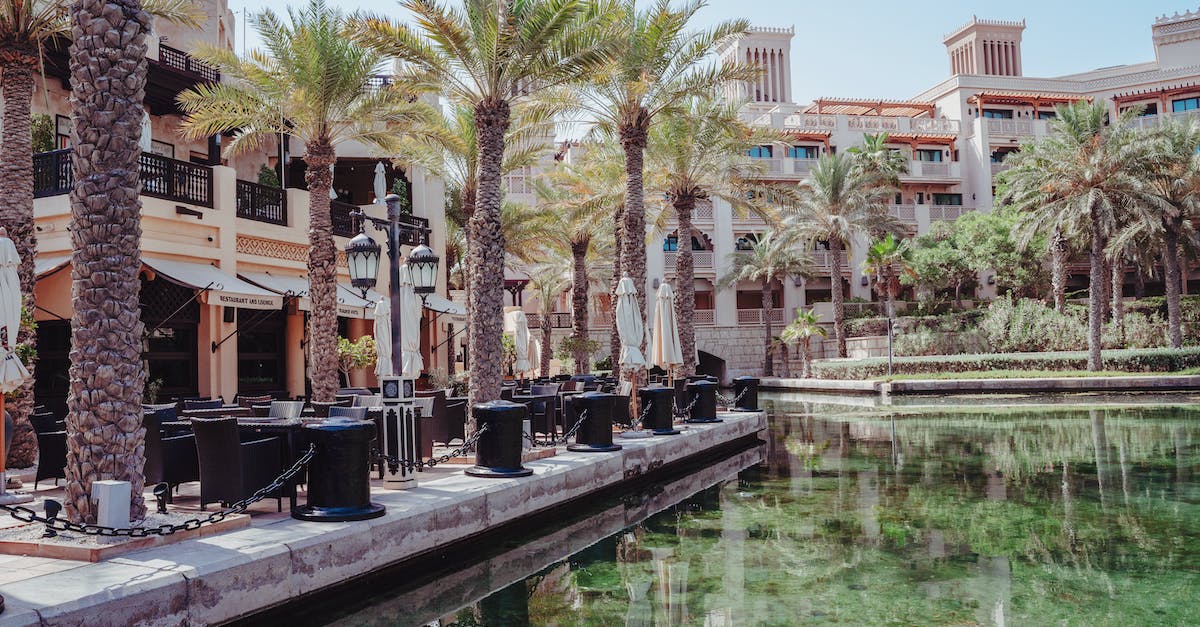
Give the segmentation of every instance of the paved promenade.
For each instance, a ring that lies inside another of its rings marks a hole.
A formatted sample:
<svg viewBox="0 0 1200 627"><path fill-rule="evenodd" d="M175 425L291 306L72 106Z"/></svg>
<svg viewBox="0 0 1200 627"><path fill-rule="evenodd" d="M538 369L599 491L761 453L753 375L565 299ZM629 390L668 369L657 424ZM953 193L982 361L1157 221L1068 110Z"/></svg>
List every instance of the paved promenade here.
<svg viewBox="0 0 1200 627"><path fill-rule="evenodd" d="M389 508L385 517L368 521L344 523L314 523L276 516L241 530L136 552L99 563L71 563L68 567L0 584L8 608L0 617L0 625L204 625L230 620L410 559L614 486L637 480L673 464L700 459L733 442L753 437L767 426L765 413L722 413L723 423L689 426L681 435L619 441L625 449L614 453L570 453L561 447L557 456L527 463L534 476L514 479L483 479L456 472L423 481L419 487L401 492L372 487L372 500ZM0 564L1 569L22 569L22 557ZM51 570L41 558L37 567Z"/></svg>

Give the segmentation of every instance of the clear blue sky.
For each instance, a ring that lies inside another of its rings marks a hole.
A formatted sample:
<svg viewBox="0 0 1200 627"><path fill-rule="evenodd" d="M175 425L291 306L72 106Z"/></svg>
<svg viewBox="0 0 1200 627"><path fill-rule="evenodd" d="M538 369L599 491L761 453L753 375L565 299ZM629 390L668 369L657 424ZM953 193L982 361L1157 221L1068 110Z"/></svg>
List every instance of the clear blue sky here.
<svg viewBox="0 0 1200 627"><path fill-rule="evenodd" d="M894 0L710 0L697 19L699 27L742 16L757 26L796 27L792 46L793 99L803 104L819 96L880 98L909 98L950 75L942 37L977 14L980 18L1028 21L1023 38L1023 74L1044 77L1074 73L1107 66L1150 61L1154 59L1150 28L1156 16L1198 9L1200 0L1007 0L1003 2L936 0L913 2ZM334 0L346 12L363 9L403 16L395 0ZM237 29L241 30L241 10L257 11L268 5L278 10L279 0L229 0L230 9L239 12ZM249 34L249 46L254 47L254 33Z"/></svg>

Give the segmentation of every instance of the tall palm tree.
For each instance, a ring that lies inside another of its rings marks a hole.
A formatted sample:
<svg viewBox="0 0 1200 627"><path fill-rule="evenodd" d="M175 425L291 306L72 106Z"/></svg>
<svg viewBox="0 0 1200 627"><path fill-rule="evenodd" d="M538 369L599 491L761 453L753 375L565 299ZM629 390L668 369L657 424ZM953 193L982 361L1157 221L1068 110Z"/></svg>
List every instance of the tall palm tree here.
<svg viewBox="0 0 1200 627"><path fill-rule="evenodd" d="M909 241L897 238L891 233L887 233L883 239L877 241L869 247L863 265L863 270L873 280L875 289L885 300L885 312L890 324L895 318L894 300L901 288L899 275L912 273L908 265L910 246Z"/></svg>
<svg viewBox="0 0 1200 627"><path fill-rule="evenodd" d="M704 30L692 30L689 23L706 4L703 0L687 0L677 8L672 8L670 0L658 0L640 12L634 0L621 0L613 9L619 30L612 64L595 75L586 87L579 92L578 106L598 123L598 127L616 136L623 150L626 179L620 231L618 275L630 277L637 288L640 309L644 318L647 312L644 177L644 160L650 129L661 115L674 109L691 96L703 96L730 82L756 79L762 70L757 66L740 63L702 64L721 44L748 31L749 23L742 19L726 21Z"/></svg>
<svg viewBox="0 0 1200 627"><path fill-rule="evenodd" d="M618 182L622 175L620 164L614 161L598 158L598 154L585 148L583 162L577 165L567 165L534 184L539 204L537 209L546 223L544 244L552 254L556 252L571 259L573 326L572 334L578 347L590 337L589 305L589 291L593 282L588 263L598 248L605 245L611 233L606 220L623 201ZM590 370L590 355L581 350L574 355L576 373L581 374Z"/></svg>
<svg viewBox="0 0 1200 627"><path fill-rule="evenodd" d="M755 146L787 139L768 130L756 129L740 120L736 104L719 102L716 98L690 97L678 105L678 110L664 116L650 133L646 154L651 175L648 180L650 188L674 210L680 244L676 257L676 311L682 355L695 354L694 302L695 294L693 257L691 248L692 220L697 200L720 199L741 212L748 210L771 219L770 211L758 202L759 195L752 193L754 186L744 178L753 170L753 160L746 159L746 151ZM686 359L681 371L683 375L694 375L695 364Z"/></svg>
<svg viewBox="0 0 1200 627"><path fill-rule="evenodd" d="M0 0L0 97L3 101L0 142L0 153L5 156L0 162L0 225L6 227L21 259L18 274L25 307L31 311L35 308L35 261L37 246L34 228L31 126L31 107L36 75L42 62L42 50L55 39L66 39L71 32L66 0ZM36 439L27 421L34 404L35 362L27 364L31 375L9 406L17 425L16 433L7 435L14 440L12 463L18 467L32 465L36 459ZM189 25L197 24L197 12L192 3L185 0L147 0L142 3L144 10L151 15ZM36 346L36 335L23 325L17 339L19 343Z"/></svg>
<svg viewBox="0 0 1200 627"><path fill-rule="evenodd" d="M499 398L502 365L503 283L496 280L503 272L505 243L501 229L501 174L513 107L529 100L532 95L580 80L610 60L611 39L607 4L577 0L464 0L461 8L446 6L432 0L401 0L400 4L411 13L417 29L381 16L366 16L356 21L362 37L380 50L411 64L414 74L422 74L454 100L472 105L478 140L478 189L475 210L469 221L470 259L469 287L473 304L469 344L471 357L470 388L471 403Z"/></svg>
<svg viewBox="0 0 1200 627"><path fill-rule="evenodd" d="M857 170L877 178L876 184L888 187L897 188L900 183L900 176L908 172L909 160L901 151L888 146L889 135L885 132L876 134L863 134L863 145L851 147L847 152L855 156L854 163Z"/></svg>
<svg viewBox="0 0 1200 627"><path fill-rule="evenodd" d="M436 110L415 98L414 93L398 84L377 89L370 86L386 60L384 54L349 39L346 16L323 0L310 0L302 9L289 8L287 23L269 8L255 15L251 22L264 41L264 50L253 50L240 59L232 50L204 49L196 55L220 68L225 82L199 86L180 95L179 102L188 115L182 126L183 134L194 138L232 131L233 137L224 150L229 157L260 147L265 139L287 133L305 143L305 178L309 191L309 250L307 263L313 307L309 319L309 351L313 400L332 402L338 386L336 299L337 250L333 239L329 192L338 145L350 141L358 141L388 154L397 150L401 133L435 130Z"/></svg>
<svg viewBox="0 0 1200 627"><path fill-rule="evenodd" d="M784 328L780 335L781 340L786 343L800 342L800 352L802 363L801 378L812 378L811 340L815 337L827 337L827 332L820 322L820 316L816 312L814 307L807 310L797 310L796 318Z"/></svg>
<svg viewBox="0 0 1200 627"><path fill-rule="evenodd" d="M96 514L91 497L91 483L102 478L131 482L130 520L141 520L145 517L141 393L145 377L141 354L144 328L139 311L140 215L138 164L144 89L147 73L144 42L152 20L137 0L76 0L69 13L75 36L70 49L73 122L77 139L72 162L75 183L71 193L72 289L74 308L69 372L66 513L74 521L95 522Z"/></svg>
<svg viewBox="0 0 1200 627"><path fill-rule="evenodd" d="M1179 348L1182 344L1180 299L1181 283L1180 253L1184 243L1190 243L1192 248L1198 246L1195 224L1200 217L1200 122L1192 116L1183 120L1165 120L1156 131L1155 139L1160 158L1155 161L1151 186L1161 212L1156 228L1161 232L1161 259L1164 269L1168 316L1169 336L1172 347Z"/></svg>
<svg viewBox="0 0 1200 627"><path fill-rule="evenodd" d="M1148 142L1130 124L1137 111L1125 111L1109 124L1109 108L1105 102L1078 101L1058 108L1047 137L1024 146L1020 152L1009 157L1013 165L999 176L1007 190L1006 201L1029 214L1028 221L1032 227L1047 230L1060 225L1086 235L1089 245L1089 370L1098 370L1102 367L1101 356L1102 328L1105 310L1104 287L1110 280L1105 271L1105 250L1110 239L1127 225L1159 219L1150 211L1153 201L1149 192L1149 168L1152 160L1147 151Z"/></svg>
<svg viewBox="0 0 1200 627"><path fill-rule="evenodd" d="M771 284L775 280L782 280L788 277L811 277L813 266L812 259L795 247L789 237L782 237L774 231L768 231L764 236L750 243L750 250L731 253L728 258L731 266L729 273L719 279L718 285L722 288L734 287L742 280L760 282L762 296L764 339L764 374L769 377L773 374L771 345L773 333L770 313L774 306Z"/></svg>
<svg viewBox="0 0 1200 627"><path fill-rule="evenodd" d="M891 195L890 188L878 184L878 174L858 166L855 155L821 155L798 191L799 197L793 214L788 217L786 223L800 237L811 242L825 241L829 244L831 269L831 290L834 309L834 328L839 358L847 355L842 275L844 252L855 236L896 229L895 220L888 214L886 204Z"/></svg>

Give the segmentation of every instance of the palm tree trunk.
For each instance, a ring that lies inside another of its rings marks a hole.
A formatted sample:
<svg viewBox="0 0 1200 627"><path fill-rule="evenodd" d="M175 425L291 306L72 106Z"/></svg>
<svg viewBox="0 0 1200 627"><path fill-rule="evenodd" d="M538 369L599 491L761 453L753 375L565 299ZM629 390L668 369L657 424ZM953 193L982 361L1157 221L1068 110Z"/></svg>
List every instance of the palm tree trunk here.
<svg viewBox="0 0 1200 627"><path fill-rule="evenodd" d="M783 378L791 378L791 372L790 368L788 347L787 343L781 342L779 345L779 350L781 358L780 367L780 376Z"/></svg>
<svg viewBox="0 0 1200 627"><path fill-rule="evenodd" d="M544 310L540 320L541 338L541 342L539 358L539 370L540 376L545 377L550 376L551 362L553 354L552 337L552 327L549 312Z"/></svg>
<svg viewBox="0 0 1200 627"><path fill-rule="evenodd" d="M644 165L644 152L646 147L650 120L646 111L641 109L635 122L620 125L618 131L625 158L626 184L621 262L623 275L632 279L636 289L640 311L643 321L647 319L647 301L646 288L647 282L643 175ZM641 348L645 351L645 340Z"/></svg>
<svg viewBox="0 0 1200 627"><path fill-rule="evenodd" d="M1121 259L1112 260L1110 265L1111 277L1110 293L1111 297L1111 319L1117 329L1119 342L1123 348L1125 340L1123 291L1124 267Z"/></svg>
<svg viewBox="0 0 1200 627"><path fill-rule="evenodd" d="M1146 273L1140 263L1135 265L1134 286L1135 298L1140 299L1146 297L1146 283L1145 285Z"/></svg>
<svg viewBox="0 0 1200 627"><path fill-rule="evenodd" d="M337 161L334 149L327 139L320 139L307 145L305 180L309 190L309 253L307 263L310 286L309 295L312 305L309 315L309 357L312 400L318 402L334 402L338 387L338 380L336 292L337 253L333 238L329 192L334 178L329 168Z"/></svg>
<svg viewBox="0 0 1200 627"><path fill-rule="evenodd" d="M886 314L890 324L895 319L895 299L893 291L893 283L894 279L890 265L884 271L885 284Z"/></svg>
<svg viewBox="0 0 1200 627"><path fill-rule="evenodd" d="M622 238L624 222L624 211L623 204L616 208L614 215L614 236L613 273L610 288L610 318L609 322L610 342L610 361L613 373L618 373L617 363L618 365L621 346L615 313L615 304L617 300L616 292L619 281L622 276Z"/></svg>
<svg viewBox="0 0 1200 627"><path fill-rule="evenodd" d="M93 482L102 478L131 482L130 520L144 520L144 435L141 400L146 374L141 357L144 329L140 313L140 255L139 144L147 70L145 38L151 21L138 0L76 0L69 9L74 36L69 52L75 144L72 163L75 184L71 192L72 290L75 312L71 320L72 346L70 350L65 511L70 520L95 523L97 513L90 496Z"/></svg>
<svg viewBox="0 0 1200 627"><path fill-rule="evenodd" d="M590 323L588 317L588 291L589 285L586 261L586 255L591 242L572 242L571 247L573 266L572 291L573 325L573 332L577 342L577 349L574 356L576 374L586 374L590 369L590 354L580 348L590 338Z"/></svg>
<svg viewBox="0 0 1200 627"><path fill-rule="evenodd" d="M504 289L503 285L504 241L500 219L502 197L501 184L501 165L505 149L505 137L510 121L510 107L506 100L483 100L475 105L475 120L479 141L478 166L478 193L475 211L467 225L473 242L469 264L473 267L470 287L474 300L473 316L471 321L470 352L472 357L470 369L469 406L499 398L502 378L503 353L502 346ZM469 421L467 431L474 432L474 425Z"/></svg>
<svg viewBox="0 0 1200 627"><path fill-rule="evenodd" d="M1104 311L1104 285L1108 283L1104 271L1104 256L1105 240L1102 234L1102 225L1094 208L1091 212L1091 225L1093 232L1091 238L1089 287L1088 346L1089 350L1088 369L1092 371L1098 371L1102 368L1101 348Z"/></svg>
<svg viewBox="0 0 1200 627"><path fill-rule="evenodd" d="M1056 226L1051 239L1051 256L1052 294L1055 311L1062 314L1065 310L1065 301L1067 277L1066 266L1066 257L1067 253L1066 238L1062 232L1061 227Z"/></svg>
<svg viewBox="0 0 1200 627"><path fill-rule="evenodd" d="M470 230L464 226L463 276L466 312L466 324L463 331L467 350L467 362L468 368L471 358L470 351L471 323L474 313L473 300L470 287L472 279L473 269L470 262L472 247L472 238ZM462 196L463 217L468 223L475 212L477 193L477 181L468 180L464 185Z"/></svg>
<svg viewBox="0 0 1200 627"><path fill-rule="evenodd" d="M1165 270L1165 286L1167 305L1170 343L1172 348L1180 348L1182 344L1181 319L1181 293L1180 268L1178 250L1178 235L1182 225L1182 220L1172 220L1164 234L1164 247L1162 257Z"/></svg>
<svg viewBox="0 0 1200 627"><path fill-rule="evenodd" d="M773 376L772 326L770 313L773 306L770 282L770 276L762 281L761 289L762 291L762 298L764 338L764 376Z"/></svg>
<svg viewBox="0 0 1200 627"><path fill-rule="evenodd" d="M673 205L677 219L680 245L676 257L677 292L675 305L681 353L683 357L683 363L679 370L681 376L695 375L695 361L696 349L694 320L695 304L694 261L691 246L692 221L696 197L690 194L681 194L675 198Z"/></svg>
<svg viewBox="0 0 1200 627"><path fill-rule="evenodd" d="M1106 322L1110 320L1111 308L1110 309L1111 297L1111 269L1112 265L1105 256L1101 261L1101 271L1103 279L1100 293L1101 297L1103 320Z"/></svg>
<svg viewBox="0 0 1200 627"><path fill-rule="evenodd" d="M802 378L812 378L811 339L806 337L802 340L801 355L802 364L801 366L802 370L801 375Z"/></svg>
<svg viewBox="0 0 1200 627"><path fill-rule="evenodd" d="M0 162L0 224L7 228L8 236L13 242L21 260L18 270L24 309L32 314L35 306L35 281L34 260L37 248L33 211L33 181L31 127L31 107L34 85L34 74L38 59L36 51L0 54L0 92L3 98L2 144L4 157ZM36 362L32 360L26 365L31 375L7 406L13 419L13 431L4 435L11 444L7 462L10 467L30 467L36 462L38 452L36 436L29 420L34 404L34 379ZM23 324L16 338L18 342L36 348L36 334Z"/></svg>
<svg viewBox="0 0 1200 627"><path fill-rule="evenodd" d="M838 356L844 359L847 355L847 341L845 333L845 321L844 298L841 273L843 260L843 242L837 237L831 237L829 242L830 246L831 276L831 289L834 311L834 329L838 350Z"/></svg>

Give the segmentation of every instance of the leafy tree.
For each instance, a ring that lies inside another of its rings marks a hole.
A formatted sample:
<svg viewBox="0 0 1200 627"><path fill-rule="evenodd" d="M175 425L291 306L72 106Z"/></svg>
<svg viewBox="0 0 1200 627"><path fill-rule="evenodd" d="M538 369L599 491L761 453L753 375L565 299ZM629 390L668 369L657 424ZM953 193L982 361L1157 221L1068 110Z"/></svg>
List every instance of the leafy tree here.
<svg viewBox="0 0 1200 627"><path fill-rule="evenodd" d="M539 358L539 372L544 376L548 376L550 371L550 363L553 353L551 315L554 311L558 297L572 284L565 269L565 263L549 263L530 269L530 285L538 297L539 326L541 335L541 342ZM576 355L576 370L580 373L579 356ZM586 355L582 361L584 370L587 365Z"/></svg>
<svg viewBox="0 0 1200 627"><path fill-rule="evenodd" d="M357 341L352 341L344 337L339 337L337 350L339 369L343 376L348 387L351 370L374 366L378 358L377 348L373 337L369 335L363 335Z"/></svg>
<svg viewBox="0 0 1200 627"><path fill-rule="evenodd" d="M311 0L301 9L288 8L288 24L269 8L255 15L251 22L264 41L265 50L253 50L241 59L232 50L208 48L198 51L196 55L220 68L223 82L198 86L178 96L187 116L181 128L187 137L202 137L231 131L233 136L224 149L228 156L259 148L265 139L285 133L304 142L310 218L308 265L312 310L309 316L310 359L313 401L333 402L338 386L336 303L337 254L333 237L329 193L338 145L355 140L388 153L397 149L400 136L408 132L433 132L436 111L418 99L407 81L375 89L371 82L387 59L382 53L351 40L346 16L323 0Z"/></svg>
<svg viewBox="0 0 1200 627"><path fill-rule="evenodd" d="M975 281L977 274L969 262L969 251L963 249L961 240L957 238L954 226L944 221L933 224L929 233L917 237L910 252L908 263L913 273L899 277L902 283L916 286L918 290L918 298L945 290L953 290L955 308L962 309L962 289Z"/></svg>
<svg viewBox="0 0 1200 627"><path fill-rule="evenodd" d="M1024 246L1016 235L1021 217L1014 212L999 210L986 213L974 211L965 213L955 221L952 230L957 248L963 252L968 266L975 274L992 273L998 290L1002 292L1011 292L1020 297L1041 297L1048 286L1045 268L1041 258L1029 251L1047 250L1046 237L1035 233L1030 242Z"/></svg>

